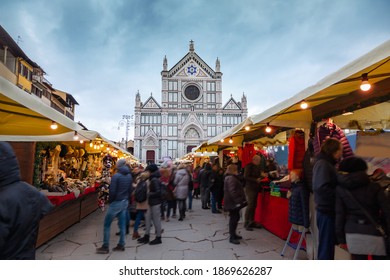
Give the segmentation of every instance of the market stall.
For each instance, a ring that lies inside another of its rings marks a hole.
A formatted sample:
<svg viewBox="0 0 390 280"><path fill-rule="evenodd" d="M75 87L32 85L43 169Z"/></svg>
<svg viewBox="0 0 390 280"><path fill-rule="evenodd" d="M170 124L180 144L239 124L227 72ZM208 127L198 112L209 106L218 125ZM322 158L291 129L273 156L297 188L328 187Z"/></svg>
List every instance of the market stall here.
<svg viewBox="0 0 390 280"><path fill-rule="evenodd" d="M298 130L303 132L304 141L300 141L300 149L307 149L309 140L314 141L314 150L318 149L322 140L328 136L332 137L337 134L338 139L345 137L344 129L358 130L372 137L387 134L383 131L389 128L390 118L390 42L389 40L372 51L349 64L310 87L261 113L251 116L240 124L208 141L208 145L218 145L220 150L230 146L244 147L247 143L253 144L263 138L273 139L284 132L291 133L287 138L291 144L291 135ZM258 206L255 220L261 223L269 230L283 239L287 237L290 226L288 219L288 200L282 197L274 196L263 190L258 199ZM380 155L386 160L379 160L386 163L385 170L389 169L388 159L390 151L388 145ZM350 151L350 144L346 142L343 152L346 157ZM370 138L369 143L376 138ZM322 130L321 135L317 133ZM293 166L292 168L301 168Z"/></svg>

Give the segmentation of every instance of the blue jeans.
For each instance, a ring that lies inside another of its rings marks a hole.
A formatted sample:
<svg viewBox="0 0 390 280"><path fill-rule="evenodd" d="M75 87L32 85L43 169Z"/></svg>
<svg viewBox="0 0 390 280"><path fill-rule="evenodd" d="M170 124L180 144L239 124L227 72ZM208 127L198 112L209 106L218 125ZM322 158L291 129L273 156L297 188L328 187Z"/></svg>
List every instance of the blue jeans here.
<svg viewBox="0 0 390 280"><path fill-rule="evenodd" d="M134 232L137 232L141 221L144 216L144 213L147 211L145 210L137 210L136 221L135 219L134 228Z"/></svg>
<svg viewBox="0 0 390 280"><path fill-rule="evenodd" d="M328 215L317 210L317 224L319 237L318 252L318 260L334 260L335 246L336 241L335 232L335 217L331 215Z"/></svg>
<svg viewBox="0 0 390 280"><path fill-rule="evenodd" d="M104 222L104 232L103 247L105 247L109 248L110 232L111 224L115 217L118 217L118 223L120 230L120 239L118 245L124 246L125 245L126 223L126 214L128 206L128 200L123 200L121 201L115 201L111 202L107 211Z"/></svg>

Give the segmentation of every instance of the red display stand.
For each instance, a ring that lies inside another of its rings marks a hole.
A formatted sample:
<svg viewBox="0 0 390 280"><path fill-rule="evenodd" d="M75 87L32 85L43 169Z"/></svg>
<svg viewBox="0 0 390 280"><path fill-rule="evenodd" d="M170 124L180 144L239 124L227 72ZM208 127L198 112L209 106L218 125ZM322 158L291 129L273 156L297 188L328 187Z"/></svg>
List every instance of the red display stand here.
<svg viewBox="0 0 390 280"><path fill-rule="evenodd" d="M255 213L255 222L260 224L266 229L280 238L286 240L288 236L289 231L291 227L291 224L288 220L288 199L274 196L271 196L269 191L263 190L258 196L257 207ZM298 243L299 236L295 231L291 238L290 243Z"/></svg>

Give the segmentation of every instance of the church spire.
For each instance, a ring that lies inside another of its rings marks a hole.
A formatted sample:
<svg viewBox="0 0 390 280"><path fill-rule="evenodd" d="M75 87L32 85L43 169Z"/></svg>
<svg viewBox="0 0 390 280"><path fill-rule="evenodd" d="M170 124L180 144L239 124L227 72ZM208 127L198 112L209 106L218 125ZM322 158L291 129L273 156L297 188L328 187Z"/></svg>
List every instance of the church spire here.
<svg viewBox="0 0 390 280"><path fill-rule="evenodd" d="M194 52L194 42L195 41L191 40L189 46L189 50L190 52Z"/></svg>
<svg viewBox="0 0 390 280"><path fill-rule="evenodd" d="M163 62L163 71L167 71L168 65L167 59L165 54Z"/></svg>
<svg viewBox="0 0 390 280"><path fill-rule="evenodd" d="M218 56L216 60L216 65L215 70L216 72L220 72L220 62Z"/></svg>

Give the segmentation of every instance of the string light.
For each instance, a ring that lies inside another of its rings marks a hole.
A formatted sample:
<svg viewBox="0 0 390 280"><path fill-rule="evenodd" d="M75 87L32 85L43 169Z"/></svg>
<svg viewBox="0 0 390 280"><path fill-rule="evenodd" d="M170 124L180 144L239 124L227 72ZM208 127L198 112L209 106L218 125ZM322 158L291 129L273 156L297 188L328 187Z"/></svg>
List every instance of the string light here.
<svg viewBox="0 0 390 280"><path fill-rule="evenodd" d="M245 126L245 130L248 131L250 130L250 126Z"/></svg>
<svg viewBox="0 0 390 280"><path fill-rule="evenodd" d="M233 142L233 141L232 137L230 137L229 142L231 145Z"/></svg>
<svg viewBox="0 0 390 280"><path fill-rule="evenodd" d="M308 108L308 103L304 100L303 100L300 105L300 108L303 109L303 110Z"/></svg>
<svg viewBox="0 0 390 280"><path fill-rule="evenodd" d="M50 124L51 129L56 130L58 127L57 123L54 121L52 121L51 126Z"/></svg>
<svg viewBox="0 0 390 280"><path fill-rule="evenodd" d="M77 131L74 131L74 134L73 139L77 141L79 138Z"/></svg>
<svg viewBox="0 0 390 280"><path fill-rule="evenodd" d="M220 142L223 143L224 141L224 139L221 139Z"/></svg>
<svg viewBox="0 0 390 280"><path fill-rule="evenodd" d="M272 129L269 124L268 122L267 125L265 129L266 133L270 133L272 130Z"/></svg>
<svg viewBox="0 0 390 280"><path fill-rule="evenodd" d="M367 73L363 73L362 76L362 82L360 86L360 89L363 91L367 91L371 89L371 85L368 81L368 75Z"/></svg>

